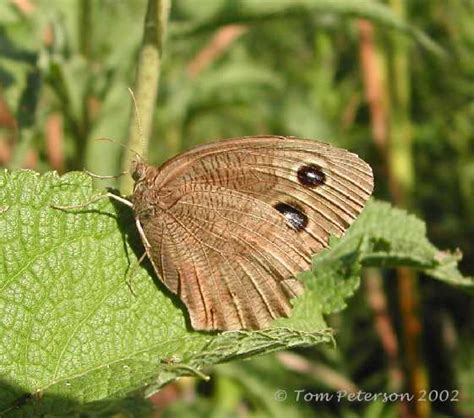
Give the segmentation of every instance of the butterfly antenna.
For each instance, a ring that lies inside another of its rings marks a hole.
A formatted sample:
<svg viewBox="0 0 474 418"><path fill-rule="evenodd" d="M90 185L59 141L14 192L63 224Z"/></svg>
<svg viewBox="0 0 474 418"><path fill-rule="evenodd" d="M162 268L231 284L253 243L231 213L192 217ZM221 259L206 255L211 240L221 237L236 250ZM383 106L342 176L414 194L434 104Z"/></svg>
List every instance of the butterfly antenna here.
<svg viewBox="0 0 474 418"><path fill-rule="evenodd" d="M94 178L101 179L115 179L129 173L128 169L116 175L102 175L94 173L86 169L82 170L88 175ZM126 149L130 149L135 153L137 152L126 145L120 142L107 137L101 137L99 138L94 138L95 141L107 141L120 146Z"/></svg>
<svg viewBox="0 0 474 418"><path fill-rule="evenodd" d="M129 86L128 90L132 98L134 106L134 110L135 118L138 128L141 144L143 150L144 147L144 142L145 144L142 126L137 102L135 95L132 89ZM133 152L135 152L136 156L142 159L141 155L134 150L130 148Z"/></svg>
<svg viewBox="0 0 474 418"><path fill-rule="evenodd" d="M129 173L129 171L125 171L120 173L116 175L102 175L96 174L86 169L82 170L88 175L91 177L99 179L115 179L120 177L124 175Z"/></svg>
<svg viewBox="0 0 474 418"><path fill-rule="evenodd" d="M118 145L127 150L130 150L139 156L141 154L126 144L125 144L119 141L117 141L107 137L99 137L101 138L97 138L94 140L103 141L108 141Z"/></svg>

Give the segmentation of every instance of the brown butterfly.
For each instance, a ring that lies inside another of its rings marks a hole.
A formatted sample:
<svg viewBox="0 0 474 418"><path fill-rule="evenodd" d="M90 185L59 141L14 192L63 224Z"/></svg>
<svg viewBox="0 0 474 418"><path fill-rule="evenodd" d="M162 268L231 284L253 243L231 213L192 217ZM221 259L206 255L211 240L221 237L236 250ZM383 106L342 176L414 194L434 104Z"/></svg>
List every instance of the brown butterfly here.
<svg viewBox="0 0 474 418"><path fill-rule="evenodd" d="M138 160L133 163L132 176L135 182L132 200L136 221L149 258L164 284L183 301L189 312L192 327L197 330L221 330L258 329L266 327L276 318L289 315L291 310L290 299L302 293L303 285L294 275L310 268L312 255L326 247L330 235L341 236L363 208L373 189L373 178L370 166L353 153L317 141L277 136L256 136L228 140L197 147L168 161L160 167L155 167Z"/></svg>

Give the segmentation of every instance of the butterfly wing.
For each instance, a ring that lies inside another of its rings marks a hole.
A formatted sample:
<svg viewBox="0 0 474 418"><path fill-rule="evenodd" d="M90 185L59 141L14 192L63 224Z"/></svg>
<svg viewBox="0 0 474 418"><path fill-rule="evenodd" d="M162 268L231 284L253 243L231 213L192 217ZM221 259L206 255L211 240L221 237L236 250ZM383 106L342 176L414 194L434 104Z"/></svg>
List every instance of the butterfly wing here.
<svg viewBox="0 0 474 418"><path fill-rule="evenodd" d="M311 264L311 256L327 246L330 234L340 236L361 211L373 188L372 172L369 166L354 154L316 141L285 137L265 136L223 141L195 148L165 163L158 171L154 183L158 189L156 205L160 214L141 221L145 236L156 244L149 251L150 259L165 284L178 295L188 308L193 328L205 330L256 329L268 326L272 319L289 315L291 308L290 299L303 291L302 283L295 279L296 274L309 268Z"/></svg>

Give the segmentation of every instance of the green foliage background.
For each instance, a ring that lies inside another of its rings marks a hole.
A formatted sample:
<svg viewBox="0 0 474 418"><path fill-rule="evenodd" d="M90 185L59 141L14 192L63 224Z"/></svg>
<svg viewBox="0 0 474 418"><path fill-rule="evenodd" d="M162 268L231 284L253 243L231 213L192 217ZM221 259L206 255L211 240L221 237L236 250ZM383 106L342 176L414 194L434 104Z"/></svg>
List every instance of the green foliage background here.
<svg viewBox="0 0 474 418"><path fill-rule="evenodd" d="M402 168L401 183L410 185L406 206L428 225L380 201L371 202L345 239L314 260L314 272L303 275L309 290L296 304L294 315L269 332L212 336L189 331L181 306L156 283L148 270L133 267L139 245L134 230L120 227L131 222L130 212L104 201L81 213L54 212L49 205L78 203L103 192L104 186L119 187L118 180L97 181L94 187L87 175L72 173L60 178L50 172L41 176L25 171L0 172L0 283L1 289L0 365L0 414L7 416L72 416L79 413L89 416L249 416L382 417L404 415L396 403L294 402L294 390L335 393L348 388L391 393L390 362L375 327L376 313L368 302L370 291L359 280L361 266L382 268L389 316L402 346L403 328L393 266L408 265L442 281L421 280L418 293L422 331L421 357L429 377L429 390L460 390L461 402L432 402L430 416L470 415L474 410L473 307L469 282L457 269L458 254L439 252L436 248L460 248L464 255L459 268L467 277L474 273L474 142L472 132L474 111L472 3L463 0L418 2L398 1L175 0L172 5L148 160L158 164L193 145L214 139L268 133L323 139L358 153L374 167L377 199L392 200L391 175L373 140L370 107L364 89L360 51L359 18L373 22L378 60L387 68L384 95L390 103L389 153ZM137 53L142 38L146 1L32 0L24 2L0 1L0 163L13 171L27 166L42 174L57 169L62 173L85 168L100 174L117 174L121 169L122 147L96 138L105 137L126 143L131 110L128 87L133 85ZM233 40L213 58L201 58L220 29L239 24ZM53 116L62 122L60 162L54 159L48 127ZM142 397L179 376L200 374L203 370L212 377L210 384L195 378L169 384L148 403ZM236 362L240 358L294 347L292 351ZM412 138L408 147L399 146L397 128ZM137 297L132 296L124 278L131 269ZM286 402L275 401L275 393L282 388L290 394ZM332 340L326 328L336 329L336 345L315 343ZM399 62L407 62L406 80L400 77ZM403 349L399 354L403 373L404 356ZM233 362L210 368L225 359ZM409 91L398 101L398 91Z"/></svg>

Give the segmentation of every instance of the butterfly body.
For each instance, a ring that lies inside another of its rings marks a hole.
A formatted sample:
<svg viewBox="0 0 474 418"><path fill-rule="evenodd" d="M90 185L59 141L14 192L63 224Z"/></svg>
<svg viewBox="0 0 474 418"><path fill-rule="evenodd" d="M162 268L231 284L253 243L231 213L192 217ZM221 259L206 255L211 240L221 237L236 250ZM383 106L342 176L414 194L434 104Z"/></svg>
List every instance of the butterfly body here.
<svg viewBox="0 0 474 418"><path fill-rule="evenodd" d="M372 171L369 166L354 154L319 142L290 137L262 136L228 140L197 147L174 158L157 168L140 161L135 162L132 172L135 183L132 201L136 218L139 223L148 256L164 284L183 301L188 310L193 328L203 330L257 329L267 327L273 319L290 315L292 298L302 293L303 285L294 275L311 267L311 256L327 246L330 235L341 236L361 210L373 189Z"/></svg>

